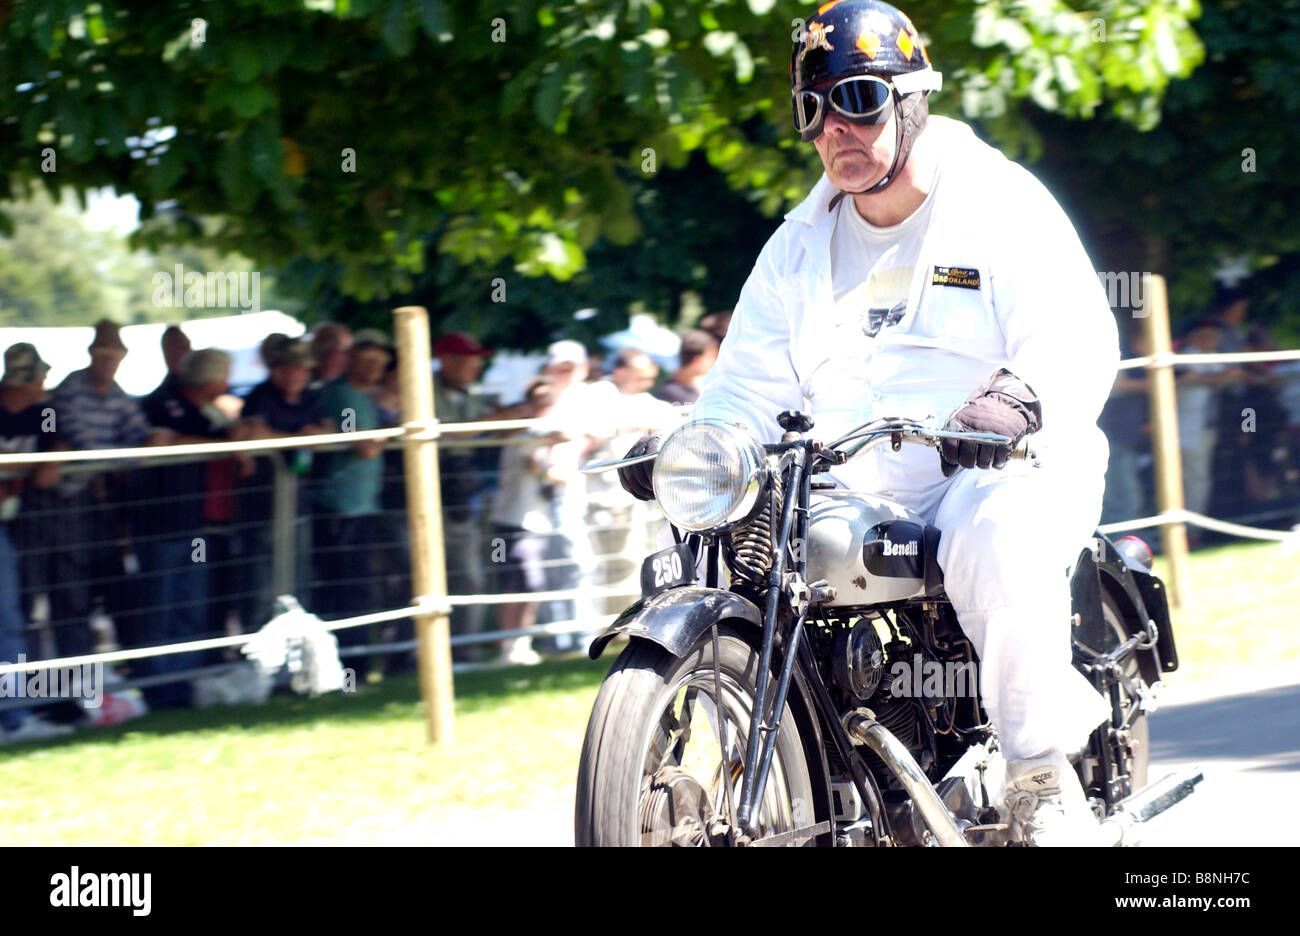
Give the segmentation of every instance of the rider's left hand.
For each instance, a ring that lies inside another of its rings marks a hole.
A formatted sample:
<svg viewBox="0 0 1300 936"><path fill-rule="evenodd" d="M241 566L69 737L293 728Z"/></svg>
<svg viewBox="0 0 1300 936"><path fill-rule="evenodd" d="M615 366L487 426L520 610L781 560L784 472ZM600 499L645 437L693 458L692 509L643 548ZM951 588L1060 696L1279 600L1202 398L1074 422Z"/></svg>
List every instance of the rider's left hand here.
<svg viewBox="0 0 1300 936"><path fill-rule="evenodd" d="M1015 446L1027 435L1040 430L1042 422L1041 405L1035 393L1024 381L1002 367L997 371L986 385L973 393L943 428L952 431L969 431L991 433L1007 436L1012 440L1005 444L982 443L966 439L942 439L940 445L941 468L945 477L951 476L959 467L1000 469L1005 466Z"/></svg>

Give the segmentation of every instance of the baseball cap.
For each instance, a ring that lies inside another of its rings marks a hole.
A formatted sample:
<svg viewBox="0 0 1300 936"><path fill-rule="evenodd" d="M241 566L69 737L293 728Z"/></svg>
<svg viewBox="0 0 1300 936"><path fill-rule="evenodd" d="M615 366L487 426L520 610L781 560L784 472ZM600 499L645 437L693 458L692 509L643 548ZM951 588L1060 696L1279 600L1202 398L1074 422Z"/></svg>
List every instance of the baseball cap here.
<svg viewBox="0 0 1300 936"><path fill-rule="evenodd" d="M547 357L547 366L555 366L564 364L583 365L588 362L588 354L586 349L580 342L573 340L563 340L552 343L548 348Z"/></svg>
<svg viewBox="0 0 1300 936"><path fill-rule="evenodd" d="M268 366L274 367L284 365L288 365L311 369L316 363L309 344L301 339L288 339L273 348L273 353L269 355Z"/></svg>
<svg viewBox="0 0 1300 936"><path fill-rule="evenodd" d="M351 350L358 351L371 346L380 348L386 351L390 350L390 342L388 336L383 332L377 329L366 328L354 333Z"/></svg>
<svg viewBox="0 0 1300 936"><path fill-rule="evenodd" d="M89 349L93 352L97 350L126 352L127 348L120 335L121 328L119 324L107 319L101 319L94 324L94 336Z"/></svg>
<svg viewBox="0 0 1300 936"><path fill-rule="evenodd" d="M49 370L49 365L41 359L35 347L31 343L21 342L9 347L4 353L4 374L0 384L7 386L22 385L45 377Z"/></svg>
<svg viewBox="0 0 1300 936"><path fill-rule="evenodd" d="M438 355L488 356L492 352L467 334L461 333L449 333L438 338L433 345L433 354Z"/></svg>

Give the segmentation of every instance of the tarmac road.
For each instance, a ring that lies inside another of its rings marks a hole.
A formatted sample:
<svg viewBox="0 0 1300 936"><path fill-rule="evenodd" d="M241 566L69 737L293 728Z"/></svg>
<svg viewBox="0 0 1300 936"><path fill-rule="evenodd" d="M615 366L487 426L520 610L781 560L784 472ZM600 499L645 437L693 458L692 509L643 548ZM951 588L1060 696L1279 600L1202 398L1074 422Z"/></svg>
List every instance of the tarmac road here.
<svg viewBox="0 0 1300 936"><path fill-rule="evenodd" d="M1180 698L1167 693L1151 719L1152 758L1148 777L1153 781L1184 767L1201 766L1205 777L1192 796L1144 825L1143 845L1300 845L1300 818L1295 809L1295 796L1300 787L1300 673L1294 669L1267 674L1250 674L1249 683L1244 678L1182 693ZM1210 863L1196 871L1232 871ZM1258 688L1241 690L1251 683Z"/></svg>
<svg viewBox="0 0 1300 936"><path fill-rule="evenodd" d="M1205 777L1190 797L1143 826L1143 846L1300 845L1300 815L1294 807L1300 784L1300 667L1292 666L1270 670L1248 669L1210 682L1175 684L1160 694L1160 707L1151 717L1152 759L1148 776L1153 781L1184 767L1200 766ZM411 841L489 845L573 845L572 802L566 790L529 810L456 815L431 830L422 830ZM1207 853L1188 871L1233 871Z"/></svg>

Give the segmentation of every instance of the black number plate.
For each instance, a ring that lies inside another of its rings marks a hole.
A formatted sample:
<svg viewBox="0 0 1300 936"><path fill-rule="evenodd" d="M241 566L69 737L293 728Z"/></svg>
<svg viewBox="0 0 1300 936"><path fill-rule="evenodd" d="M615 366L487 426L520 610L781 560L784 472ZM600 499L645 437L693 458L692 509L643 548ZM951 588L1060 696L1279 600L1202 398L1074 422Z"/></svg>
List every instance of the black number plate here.
<svg viewBox="0 0 1300 936"><path fill-rule="evenodd" d="M695 577L695 557L691 548L685 544L679 544L652 554L643 561L641 573L641 589L644 597L649 598L659 593L675 587L691 584Z"/></svg>

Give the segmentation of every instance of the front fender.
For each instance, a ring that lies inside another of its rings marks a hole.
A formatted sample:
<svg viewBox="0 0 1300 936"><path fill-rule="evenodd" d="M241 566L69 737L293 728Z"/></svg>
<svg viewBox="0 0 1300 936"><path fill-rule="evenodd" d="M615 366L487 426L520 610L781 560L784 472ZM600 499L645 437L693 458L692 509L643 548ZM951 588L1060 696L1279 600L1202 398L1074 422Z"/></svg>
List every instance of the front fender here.
<svg viewBox="0 0 1300 936"><path fill-rule="evenodd" d="M737 594L722 589L697 586L684 586L663 592L647 600L642 599L630 606L602 633L592 641L588 653L592 660L598 659L609 642L618 634L650 640L678 657L684 656L700 635L715 623L727 619L741 619L761 629L762 618L758 608L749 600Z"/></svg>

